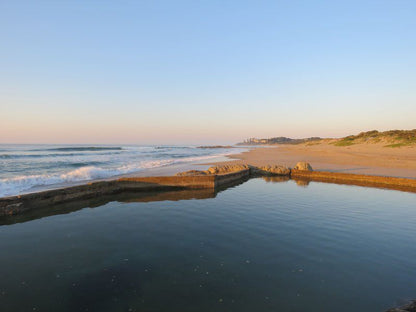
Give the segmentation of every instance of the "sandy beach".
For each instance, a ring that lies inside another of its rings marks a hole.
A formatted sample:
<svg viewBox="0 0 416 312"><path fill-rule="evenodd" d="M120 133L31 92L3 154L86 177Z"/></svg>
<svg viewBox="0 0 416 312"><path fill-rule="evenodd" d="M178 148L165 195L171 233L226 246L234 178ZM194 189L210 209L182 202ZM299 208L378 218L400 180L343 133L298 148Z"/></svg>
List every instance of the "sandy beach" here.
<svg viewBox="0 0 416 312"><path fill-rule="evenodd" d="M314 170L372 175L386 176L408 178L416 178L416 146L405 146L397 148L384 147L385 144L360 144L348 146L335 146L325 142L317 144L283 145L264 147L257 147L243 153L230 156L231 160L226 162L218 162L217 165L229 163L240 164L247 164L257 166L261 166L271 164L277 164L292 167L299 161L305 161L310 163Z"/></svg>

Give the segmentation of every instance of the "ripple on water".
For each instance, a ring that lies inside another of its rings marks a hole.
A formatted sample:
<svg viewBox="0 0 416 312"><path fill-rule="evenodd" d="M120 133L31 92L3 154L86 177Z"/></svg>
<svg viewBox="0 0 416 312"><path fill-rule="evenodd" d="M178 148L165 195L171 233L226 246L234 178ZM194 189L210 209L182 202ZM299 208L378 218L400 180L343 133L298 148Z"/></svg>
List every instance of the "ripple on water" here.
<svg viewBox="0 0 416 312"><path fill-rule="evenodd" d="M214 199L153 202L108 203L102 206L0 227L0 250L8 250L0 255L0 290L3 294L0 303L0 311L15 311L30 310L35 306L40 310L74 311L87 308L92 311L239 311L379 311L416 296L416 243L416 195L411 193L317 183L299 187L293 181L277 182L254 179L218 194Z"/></svg>

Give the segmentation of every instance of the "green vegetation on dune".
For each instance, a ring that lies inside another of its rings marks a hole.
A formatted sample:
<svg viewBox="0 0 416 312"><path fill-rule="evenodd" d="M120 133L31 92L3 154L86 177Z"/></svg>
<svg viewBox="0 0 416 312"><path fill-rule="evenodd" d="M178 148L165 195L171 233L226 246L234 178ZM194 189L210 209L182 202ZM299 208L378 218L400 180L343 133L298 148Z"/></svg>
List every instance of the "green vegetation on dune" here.
<svg viewBox="0 0 416 312"><path fill-rule="evenodd" d="M333 143L333 145L338 146L349 146L355 144L354 141L348 138L343 138L345 139L342 139Z"/></svg>
<svg viewBox="0 0 416 312"><path fill-rule="evenodd" d="M385 145L384 147L396 148L398 147L407 146L411 144L412 143L397 143L393 144Z"/></svg>
<svg viewBox="0 0 416 312"><path fill-rule="evenodd" d="M416 143L416 129L411 130L392 130L381 132L375 130L364 132L362 132L357 135L353 135L349 136L339 139L332 144L336 146L349 146L354 144L367 143L378 143L382 142L389 143L384 146L393 148L412 145Z"/></svg>
<svg viewBox="0 0 416 312"><path fill-rule="evenodd" d="M353 136L348 136L338 140L337 141L333 143L333 145L338 146L349 146L354 144L358 142L354 141L356 140L355 136L351 135Z"/></svg>

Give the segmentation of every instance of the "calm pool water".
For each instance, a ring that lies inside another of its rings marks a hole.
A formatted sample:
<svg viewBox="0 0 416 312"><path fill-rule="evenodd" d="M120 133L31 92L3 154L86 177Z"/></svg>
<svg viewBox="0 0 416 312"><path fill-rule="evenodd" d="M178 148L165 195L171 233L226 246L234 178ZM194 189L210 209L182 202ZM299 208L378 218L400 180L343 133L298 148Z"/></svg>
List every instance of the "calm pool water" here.
<svg viewBox="0 0 416 312"><path fill-rule="evenodd" d="M172 201L144 202L131 198L100 204L93 208L73 209L54 207L54 211L68 213L49 216L1 220L0 233L0 311L210 311L381 311L416 297L416 194L394 191L311 182L308 186L299 186L293 181L277 183L253 178L246 183L219 193L213 198Z"/></svg>

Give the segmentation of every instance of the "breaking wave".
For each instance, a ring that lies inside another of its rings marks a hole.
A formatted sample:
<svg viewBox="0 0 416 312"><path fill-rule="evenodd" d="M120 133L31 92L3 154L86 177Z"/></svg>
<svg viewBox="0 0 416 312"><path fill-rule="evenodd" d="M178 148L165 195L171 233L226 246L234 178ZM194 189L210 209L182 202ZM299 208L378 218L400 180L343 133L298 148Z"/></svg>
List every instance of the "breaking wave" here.
<svg viewBox="0 0 416 312"><path fill-rule="evenodd" d="M0 179L0 197L16 195L31 191L31 189L35 188L49 187L54 185L61 186L78 182L103 179L139 171L145 169L162 167L174 164L190 162L208 159L227 155L225 154L216 154L214 155L182 158L178 159L173 158L161 160L149 160L138 162L139 163L128 164L113 168L106 168L94 166L86 166L58 174L49 174L23 175L10 178Z"/></svg>

